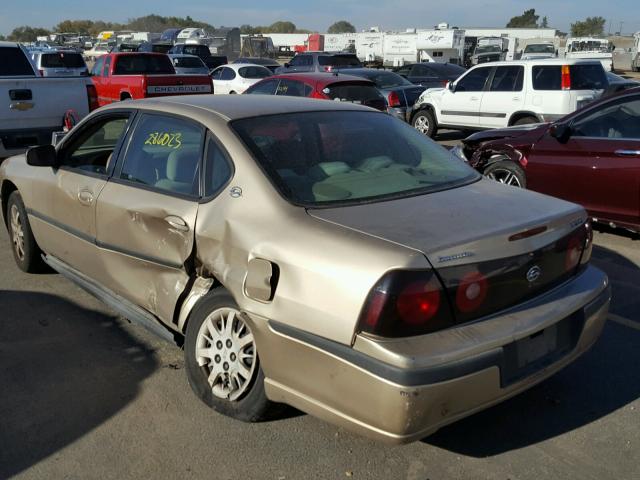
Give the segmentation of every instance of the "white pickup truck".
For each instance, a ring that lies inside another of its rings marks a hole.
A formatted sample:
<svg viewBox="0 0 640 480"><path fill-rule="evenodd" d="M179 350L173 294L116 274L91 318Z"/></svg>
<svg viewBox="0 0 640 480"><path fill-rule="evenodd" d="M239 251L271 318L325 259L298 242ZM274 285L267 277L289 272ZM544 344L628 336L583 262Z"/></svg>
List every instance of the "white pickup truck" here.
<svg viewBox="0 0 640 480"><path fill-rule="evenodd" d="M51 142L53 132L62 130L65 114L71 110L78 121L98 105L94 87L86 77L68 78L40 77L29 60L25 49L18 44L11 42L0 42L0 159L24 152L30 146Z"/></svg>

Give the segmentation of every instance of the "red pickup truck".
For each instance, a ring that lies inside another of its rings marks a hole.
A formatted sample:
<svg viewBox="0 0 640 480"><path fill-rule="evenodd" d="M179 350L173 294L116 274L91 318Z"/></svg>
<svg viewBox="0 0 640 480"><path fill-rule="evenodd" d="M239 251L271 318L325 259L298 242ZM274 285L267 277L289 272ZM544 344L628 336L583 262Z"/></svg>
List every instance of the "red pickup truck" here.
<svg viewBox="0 0 640 480"><path fill-rule="evenodd" d="M213 93L212 81L208 75L177 75L173 66L168 56L160 53L119 52L101 56L96 61L91 73L92 81L96 88L99 106L128 99L136 99L172 95Z"/></svg>

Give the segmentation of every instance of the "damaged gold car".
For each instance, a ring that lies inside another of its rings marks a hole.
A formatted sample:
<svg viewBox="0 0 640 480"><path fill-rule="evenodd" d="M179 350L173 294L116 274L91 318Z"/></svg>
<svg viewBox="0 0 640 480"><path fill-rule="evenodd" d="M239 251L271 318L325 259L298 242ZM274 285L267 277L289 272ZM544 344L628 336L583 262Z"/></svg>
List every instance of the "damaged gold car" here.
<svg viewBox="0 0 640 480"><path fill-rule="evenodd" d="M577 205L488 181L417 131L385 114L358 105L281 97L193 96L126 102L99 109L76 126L57 146L38 146L0 166L2 208L19 268L35 272L45 263L89 291L127 318L184 347L187 376L195 393L214 410L250 422L267 417L275 403L284 403L373 438L399 443L420 439L447 424L515 395L563 368L592 346L603 328L611 298L607 276L590 264L592 235L585 211Z"/></svg>

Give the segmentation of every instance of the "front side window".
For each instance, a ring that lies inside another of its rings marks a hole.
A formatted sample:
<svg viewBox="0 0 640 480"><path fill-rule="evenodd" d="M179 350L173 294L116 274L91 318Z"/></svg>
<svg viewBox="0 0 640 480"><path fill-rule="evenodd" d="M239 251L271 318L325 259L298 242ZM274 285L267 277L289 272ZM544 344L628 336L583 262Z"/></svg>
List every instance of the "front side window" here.
<svg viewBox="0 0 640 480"><path fill-rule="evenodd" d="M524 67L520 66L503 66L496 68L490 87L490 91L495 92L511 92L522 91L523 87Z"/></svg>
<svg viewBox="0 0 640 480"><path fill-rule="evenodd" d="M119 177L125 180L163 191L194 197L199 195L199 183L200 161L202 154L204 133L200 126L188 120L170 116L145 114L141 117L130 140Z"/></svg>
<svg viewBox="0 0 640 480"><path fill-rule="evenodd" d="M118 116L110 116L106 119L99 121L69 138L65 143L59 155L60 165L97 174L106 174L113 166L113 154L116 147L123 137L129 116L126 114Z"/></svg>
<svg viewBox="0 0 640 480"><path fill-rule="evenodd" d="M245 91L245 94L259 94L274 95L279 83L278 79L269 80L261 81Z"/></svg>
<svg viewBox="0 0 640 480"><path fill-rule="evenodd" d="M590 113L574 122L571 128L573 137L584 137L618 139L627 139L640 140L640 97L636 97L630 100L617 101L613 104L592 113Z"/></svg>
<svg viewBox="0 0 640 480"><path fill-rule="evenodd" d="M471 71L456 83L456 91L467 92L474 92L483 91L492 67L484 67L480 68L477 68Z"/></svg>
<svg viewBox="0 0 640 480"><path fill-rule="evenodd" d="M230 124L254 155L255 159L283 196L293 203L316 207L335 204L358 204L379 200L425 194L466 184L480 178L479 174L460 160L456 160L449 152L409 126L383 113L355 111L331 111L283 114L236 120Z"/></svg>
<svg viewBox="0 0 640 480"><path fill-rule="evenodd" d="M102 76L102 72L104 64L104 57L99 57L96 61L93 67L91 72L93 76Z"/></svg>
<svg viewBox="0 0 640 480"><path fill-rule="evenodd" d="M222 67L216 69L212 72L211 77L214 80L220 80L223 72L223 68Z"/></svg>

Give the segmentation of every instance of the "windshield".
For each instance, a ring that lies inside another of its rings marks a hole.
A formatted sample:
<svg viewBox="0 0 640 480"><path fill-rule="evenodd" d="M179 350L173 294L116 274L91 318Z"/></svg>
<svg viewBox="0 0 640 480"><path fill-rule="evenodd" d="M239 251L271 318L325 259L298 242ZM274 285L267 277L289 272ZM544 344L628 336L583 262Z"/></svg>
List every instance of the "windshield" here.
<svg viewBox="0 0 640 480"><path fill-rule="evenodd" d="M532 45L527 45L525 49L524 48L524 53L536 53L534 54L542 53L555 54L555 48L553 45L543 44L530 44Z"/></svg>
<svg viewBox="0 0 640 480"><path fill-rule="evenodd" d="M498 45L481 45L476 48L475 54L496 53L500 53L502 48Z"/></svg>
<svg viewBox="0 0 640 480"><path fill-rule="evenodd" d="M368 71L362 75L355 73L356 76L362 76L374 82L377 88L384 89L410 85L414 85L413 84L401 76L393 72L375 71L370 72Z"/></svg>
<svg viewBox="0 0 640 480"><path fill-rule="evenodd" d="M380 200L418 195L455 187L479 179L479 174L449 152L414 129L386 114L361 111L328 111L284 114L236 120L230 124L252 152L258 163L283 196L293 203L313 207L341 204L355 205Z"/></svg>
<svg viewBox="0 0 640 480"><path fill-rule="evenodd" d="M175 67L182 68L197 68L206 69L206 66L199 57L178 57L173 59L173 63Z"/></svg>

